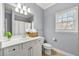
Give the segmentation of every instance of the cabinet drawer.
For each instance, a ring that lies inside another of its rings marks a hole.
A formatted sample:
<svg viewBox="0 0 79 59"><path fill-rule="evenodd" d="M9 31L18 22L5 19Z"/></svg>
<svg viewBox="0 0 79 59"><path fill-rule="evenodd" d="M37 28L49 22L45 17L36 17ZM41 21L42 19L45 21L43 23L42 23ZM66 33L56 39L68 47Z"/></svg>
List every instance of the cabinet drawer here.
<svg viewBox="0 0 79 59"><path fill-rule="evenodd" d="M21 51L21 45L18 45L14 46L8 47L4 49L4 55L18 55Z"/></svg>

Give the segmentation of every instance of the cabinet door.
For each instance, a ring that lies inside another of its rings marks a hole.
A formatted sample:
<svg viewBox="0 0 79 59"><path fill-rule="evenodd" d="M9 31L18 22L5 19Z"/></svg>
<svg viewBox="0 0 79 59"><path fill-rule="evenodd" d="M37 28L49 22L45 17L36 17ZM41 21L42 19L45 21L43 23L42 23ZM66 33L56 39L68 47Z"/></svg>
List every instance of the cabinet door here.
<svg viewBox="0 0 79 59"><path fill-rule="evenodd" d="M21 55L21 45L18 45L14 46L8 47L4 49L4 56L17 56Z"/></svg>
<svg viewBox="0 0 79 59"><path fill-rule="evenodd" d="M3 50L1 48L0 50L0 56L4 55L3 54Z"/></svg>
<svg viewBox="0 0 79 59"><path fill-rule="evenodd" d="M33 51L32 47L28 46L27 47L23 49L23 56L32 56L33 54L33 52L32 49Z"/></svg>
<svg viewBox="0 0 79 59"><path fill-rule="evenodd" d="M23 56L28 56L28 46L24 47L26 48L23 48Z"/></svg>
<svg viewBox="0 0 79 59"><path fill-rule="evenodd" d="M23 55L26 56L32 56L34 54L32 52L33 48L32 50L33 42L31 41L29 42L27 42L23 44Z"/></svg>
<svg viewBox="0 0 79 59"><path fill-rule="evenodd" d="M42 54L42 46L38 40L37 40L35 45L34 43L33 50L33 56L41 56Z"/></svg>
<svg viewBox="0 0 79 59"><path fill-rule="evenodd" d="M33 40L35 41L31 41L23 44L23 55L30 56L41 56L42 54L42 46L39 41L40 40Z"/></svg>

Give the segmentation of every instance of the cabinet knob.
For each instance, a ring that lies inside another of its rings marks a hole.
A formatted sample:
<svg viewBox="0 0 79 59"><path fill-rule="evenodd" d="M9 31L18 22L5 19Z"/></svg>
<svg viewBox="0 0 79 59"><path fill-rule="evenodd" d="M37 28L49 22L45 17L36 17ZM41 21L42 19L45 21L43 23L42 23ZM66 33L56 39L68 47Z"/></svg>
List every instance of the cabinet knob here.
<svg viewBox="0 0 79 59"><path fill-rule="evenodd" d="M32 49L32 47L28 48L31 49Z"/></svg>
<svg viewBox="0 0 79 59"><path fill-rule="evenodd" d="M17 50L15 49L14 47L13 51Z"/></svg>

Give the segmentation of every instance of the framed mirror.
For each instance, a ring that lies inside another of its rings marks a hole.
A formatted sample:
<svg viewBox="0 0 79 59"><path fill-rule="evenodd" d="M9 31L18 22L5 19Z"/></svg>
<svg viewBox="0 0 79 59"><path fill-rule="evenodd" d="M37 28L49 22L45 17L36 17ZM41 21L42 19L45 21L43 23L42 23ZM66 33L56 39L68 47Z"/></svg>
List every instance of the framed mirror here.
<svg viewBox="0 0 79 59"><path fill-rule="evenodd" d="M31 23L33 22L33 16L34 18L33 14L29 13L27 14L29 15L24 15L16 12L14 11L14 7L8 4L5 4L5 32L12 32L14 36L15 35L21 35L25 34L26 30L26 29L31 27Z"/></svg>

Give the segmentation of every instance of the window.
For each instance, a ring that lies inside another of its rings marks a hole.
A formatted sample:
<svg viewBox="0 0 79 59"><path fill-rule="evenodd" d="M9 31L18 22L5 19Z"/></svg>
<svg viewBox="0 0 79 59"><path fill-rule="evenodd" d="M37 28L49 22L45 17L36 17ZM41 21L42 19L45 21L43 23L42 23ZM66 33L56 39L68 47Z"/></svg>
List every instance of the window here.
<svg viewBox="0 0 79 59"><path fill-rule="evenodd" d="M68 31L66 32L70 31L68 32L72 31L70 32L74 31L77 31L78 22L77 24L78 20L78 9L79 8L75 7L73 8L72 8L58 12L56 14L56 31Z"/></svg>

